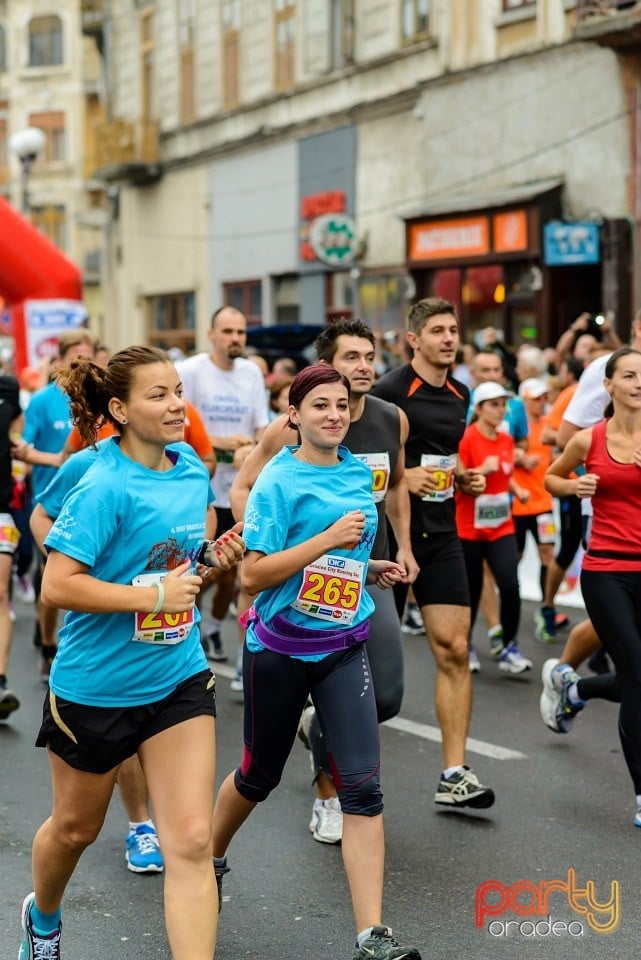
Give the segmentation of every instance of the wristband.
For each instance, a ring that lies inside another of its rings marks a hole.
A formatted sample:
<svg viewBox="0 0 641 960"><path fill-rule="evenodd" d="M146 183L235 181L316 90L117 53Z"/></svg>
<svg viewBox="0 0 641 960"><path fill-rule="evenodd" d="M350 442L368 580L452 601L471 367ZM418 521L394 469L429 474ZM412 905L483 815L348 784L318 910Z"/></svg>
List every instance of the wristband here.
<svg viewBox="0 0 641 960"><path fill-rule="evenodd" d="M158 594L156 603L154 609L151 611L152 615L158 614L161 610L164 603L165 596L164 585L162 581L158 581L155 585L157 589Z"/></svg>

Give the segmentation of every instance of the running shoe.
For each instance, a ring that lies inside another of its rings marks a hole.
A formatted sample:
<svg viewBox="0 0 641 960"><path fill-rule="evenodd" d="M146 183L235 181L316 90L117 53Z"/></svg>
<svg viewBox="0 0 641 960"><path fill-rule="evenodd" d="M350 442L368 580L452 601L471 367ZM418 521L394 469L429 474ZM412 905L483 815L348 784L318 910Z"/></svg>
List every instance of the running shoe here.
<svg viewBox="0 0 641 960"><path fill-rule="evenodd" d="M128 834L126 840L126 854L127 868L133 873L158 873L164 871L164 861L160 849L158 837L154 827L148 824L141 824Z"/></svg>
<svg viewBox="0 0 641 960"><path fill-rule="evenodd" d="M534 635L537 640L543 643L551 644L556 642L556 639L554 630L554 626L552 623L552 630L549 629L549 624L544 615L543 608L535 614L534 617L535 626Z"/></svg>
<svg viewBox="0 0 641 960"><path fill-rule="evenodd" d="M243 694L243 679L242 670L236 669L234 676L230 682L230 690L237 693Z"/></svg>
<svg viewBox="0 0 641 960"><path fill-rule="evenodd" d="M570 622L569 618L566 614L560 613L555 612L554 617L554 624L556 629L563 629L569 626Z"/></svg>
<svg viewBox="0 0 641 960"><path fill-rule="evenodd" d="M639 807L636 814L633 822L635 826L641 828L641 807Z"/></svg>
<svg viewBox="0 0 641 960"><path fill-rule="evenodd" d="M468 806L479 809L484 809L493 805L495 798L493 790L481 784L473 770L467 766L463 766L462 770L456 772L448 778L442 775L439 784L435 797L435 803L449 806L464 807Z"/></svg>
<svg viewBox="0 0 641 960"><path fill-rule="evenodd" d="M227 856L220 858L213 857L213 862L217 889L218 897L218 913L221 913L223 898L222 892L223 888L223 876L231 871L227 864Z"/></svg>
<svg viewBox="0 0 641 960"><path fill-rule="evenodd" d="M509 673L513 675L517 675L531 669L533 665L531 661L523 656L517 646L511 644L504 648L500 656L498 665L500 671Z"/></svg>
<svg viewBox="0 0 641 960"><path fill-rule="evenodd" d="M423 621L420 611L417 604L407 604L406 611L402 623L402 632L411 635L419 635L425 632Z"/></svg>
<svg viewBox="0 0 641 960"><path fill-rule="evenodd" d="M343 815L338 797L334 797L324 800L314 799L312 816L309 827L314 839L319 842L329 844L338 844L342 841L343 821Z"/></svg>
<svg viewBox="0 0 641 960"><path fill-rule="evenodd" d="M372 926L371 934L364 942L361 947L356 947L352 960L421 960L421 955L416 947L402 947L393 936L391 928L380 925Z"/></svg>
<svg viewBox="0 0 641 960"><path fill-rule="evenodd" d="M206 651L206 655L209 660L216 662L224 662L228 660L228 657L224 651L219 630L214 630L208 634L207 638L208 644L208 648Z"/></svg>
<svg viewBox="0 0 641 960"><path fill-rule="evenodd" d="M560 663L558 659L548 659L543 666L541 676L543 688L540 699L540 713L544 723L553 731L559 733L568 733L575 717L584 707L584 703L575 704L570 702L568 698L569 687L580 679L579 675L569 665Z"/></svg>
<svg viewBox="0 0 641 960"><path fill-rule="evenodd" d="M33 586L28 577L23 575L15 577L15 582L16 596L19 601L26 604L35 603L35 592Z"/></svg>
<svg viewBox="0 0 641 960"><path fill-rule="evenodd" d="M13 602L9 600L8 607L9 618L12 623L16 623L16 615L15 606Z"/></svg>
<svg viewBox="0 0 641 960"><path fill-rule="evenodd" d="M60 945L62 923L59 922L57 929L47 934L42 934L36 931L33 927L30 914L32 906L35 902L35 893L30 893L23 902L21 913L21 922L24 934L24 938L20 946L18 960L61 960Z"/></svg>
<svg viewBox="0 0 641 960"><path fill-rule="evenodd" d="M13 712L19 708L20 704L19 700L15 693L9 688L7 686L5 680L0 683L0 721L5 719Z"/></svg>
<svg viewBox="0 0 641 960"><path fill-rule="evenodd" d="M488 630L489 651L490 657L494 659L499 659L505 648L504 637L502 626L498 626L490 632Z"/></svg>
<svg viewBox="0 0 641 960"><path fill-rule="evenodd" d="M303 709L297 729L297 735L299 739L303 744L307 750L311 750L309 735L311 724L315 715L315 708L311 702L308 702Z"/></svg>
<svg viewBox="0 0 641 960"><path fill-rule="evenodd" d="M481 670L481 664L475 649L470 643L468 657L469 669L470 673L479 673Z"/></svg>

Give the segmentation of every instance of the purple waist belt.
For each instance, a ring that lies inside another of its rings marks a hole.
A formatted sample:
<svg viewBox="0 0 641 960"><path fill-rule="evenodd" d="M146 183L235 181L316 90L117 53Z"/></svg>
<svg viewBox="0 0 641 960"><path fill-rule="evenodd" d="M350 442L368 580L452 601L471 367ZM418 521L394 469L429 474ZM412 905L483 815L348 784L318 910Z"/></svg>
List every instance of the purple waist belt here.
<svg viewBox="0 0 641 960"><path fill-rule="evenodd" d="M311 629L293 624L280 614L274 617L269 627L257 618L251 620L256 636L267 649L282 654L294 656L328 654L362 645L369 636L369 619L352 628L339 630L325 630Z"/></svg>

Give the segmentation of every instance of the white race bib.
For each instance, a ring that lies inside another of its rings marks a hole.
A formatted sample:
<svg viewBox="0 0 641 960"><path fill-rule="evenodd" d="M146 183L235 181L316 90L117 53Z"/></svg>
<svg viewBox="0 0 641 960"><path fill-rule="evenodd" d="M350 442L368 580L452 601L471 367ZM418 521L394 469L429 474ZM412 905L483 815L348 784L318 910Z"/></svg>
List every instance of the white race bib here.
<svg viewBox="0 0 641 960"><path fill-rule="evenodd" d="M373 453L355 454L356 458L367 465L372 473L372 490L374 502L379 502L384 500L388 489L390 472L390 460L388 451L387 452Z"/></svg>
<svg viewBox="0 0 641 960"><path fill-rule="evenodd" d="M492 529L501 526L511 516L509 493L505 492L493 495L485 494L478 496L474 501L474 528L479 529Z"/></svg>
<svg viewBox="0 0 641 960"><path fill-rule="evenodd" d="M302 583L297 596L291 606L295 609L311 617L343 626L351 624L359 607L365 573L365 563L348 558L326 554L304 568Z"/></svg>
<svg viewBox="0 0 641 960"><path fill-rule="evenodd" d="M433 477L437 484L437 489L425 495L422 499L429 502L443 502L453 497L454 489L454 479L457 460L456 454L448 455L434 455L422 454L420 464L421 466L430 468Z"/></svg>
<svg viewBox="0 0 641 960"><path fill-rule="evenodd" d="M0 554L14 554L17 548L20 537L20 534L11 515L7 513L0 513Z"/></svg>
<svg viewBox="0 0 641 960"><path fill-rule="evenodd" d="M134 617L134 632L131 640L158 645L173 645L184 641L190 633L194 625L195 620L194 609L180 613L149 613L135 612ZM150 586L158 583L166 576L166 572L157 571L150 573L146 573L135 577L132 582L134 586Z"/></svg>
<svg viewBox="0 0 641 960"><path fill-rule="evenodd" d="M538 539L540 543L545 544L554 543L556 538L556 525L553 513L538 514L537 521Z"/></svg>

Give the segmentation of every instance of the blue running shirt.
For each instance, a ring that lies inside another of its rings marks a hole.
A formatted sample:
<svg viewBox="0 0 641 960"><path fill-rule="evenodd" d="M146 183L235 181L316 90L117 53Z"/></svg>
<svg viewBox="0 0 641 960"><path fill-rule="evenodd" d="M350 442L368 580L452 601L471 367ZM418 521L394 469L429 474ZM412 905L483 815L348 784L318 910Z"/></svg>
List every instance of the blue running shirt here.
<svg viewBox="0 0 641 960"><path fill-rule="evenodd" d="M46 540L46 545L88 566L88 574L106 582L131 584L136 577L165 572L196 555L204 539L206 510L211 497L208 472L193 450L184 443L173 445L169 451L175 459L174 467L164 472L151 470L121 454L118 438L111 438L100 445L100 452L64 501L61 511ZM104 707L141 705L165 698L183 681L206 667L206 660L200 645L197 610L192 628L181 620L163 623L160 617L142 616L149 642L133 640L136 619L132 613L95 614L69 611L60 632L58 653L51 668L50 687L56 695L77 703ZM162 635L169 643L154 642Z"/></svg>
<svg viewBox="0 0 641 960"><path fill-rule="evenodd" d="M337 629L357 626L371 615L375 606L368 593L363 589L370 555L376 534L378 519L372 493L371 470L341 445L339 449L339 464L331 467L316 466L297 460L293 455L297 447L285 447L262 470L250 494L245 511L243 536L248 550L272 554L304 542L326 529L347 512L360 509L365 515L366 523L362 539L354 550L333 549L325 566L336 571L337 576L307 567L307 576L301 571L281 584L258 594L254 605L261 620L268 625L278 613L293 623L312 629ZM360 590L355 586L356 577L341 578L340 573L346 562L352 569L362 567ZM247 636L248 648L254 651L263 649L250 626ZM323 658L319 655L301 658L315 660ZM341 618L353 615L349 624ZM361 596L358 605L354 603L358 592Z"/></svg>

